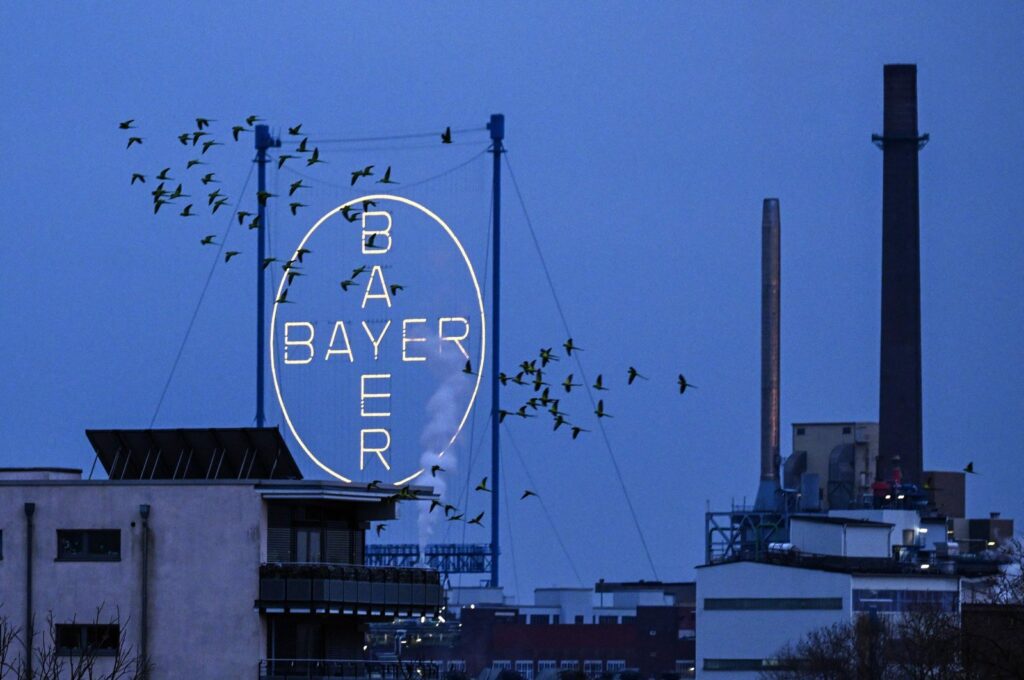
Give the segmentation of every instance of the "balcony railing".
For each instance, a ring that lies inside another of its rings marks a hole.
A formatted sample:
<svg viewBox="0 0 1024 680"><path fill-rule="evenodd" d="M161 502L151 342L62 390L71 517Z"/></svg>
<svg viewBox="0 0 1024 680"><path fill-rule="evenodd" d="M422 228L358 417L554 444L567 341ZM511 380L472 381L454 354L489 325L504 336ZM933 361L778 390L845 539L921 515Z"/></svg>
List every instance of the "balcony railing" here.
<svg viewBox="0 0 1024 680"><path fill-rule="evenodd" d="M441 674L437 665L430 662L398 661L290 659L269 659L260 661L258 677L262 680L332 679L405 680L437 680Z"/></svg>
<svg viewBox="0 0 1024 680"><path fill-rule="evenodd" d="M327 564L293 563L263 564L260 569L260 597L256 605L262 612L276 611L298 613L327 613L381 616L418 616L435 614L444 606L444 595L438 572L430 569Z"/></svg>

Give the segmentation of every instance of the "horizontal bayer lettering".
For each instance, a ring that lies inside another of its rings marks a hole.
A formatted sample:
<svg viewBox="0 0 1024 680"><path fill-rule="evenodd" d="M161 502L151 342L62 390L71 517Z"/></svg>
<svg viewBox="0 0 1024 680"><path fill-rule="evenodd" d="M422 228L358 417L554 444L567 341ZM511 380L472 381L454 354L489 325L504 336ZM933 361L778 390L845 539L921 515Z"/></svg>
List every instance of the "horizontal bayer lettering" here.
<svg viewBox="0 0 1024 680"><path fill-rule="evenodd" d="M465 343L470 335L470 321L465 316L431 318L407 318L393 323L391 319L378 329L373 329L365 320L353 328L352 323L339 320L333 322L330 333L317 333L316 326L310 321L288 321L283 328L284 365L308 365L318 361L332 361L342 364L353 364L357 361L376 361L383 357L401 357L401 361L411 363L428 361L429 353L424 345L434 336L438 341L438 353L442 352L447 343L453 343L465 358L470 358ZM391 330L397 325L401 329ZM399 335L393 340L387 339Z"/></svg>

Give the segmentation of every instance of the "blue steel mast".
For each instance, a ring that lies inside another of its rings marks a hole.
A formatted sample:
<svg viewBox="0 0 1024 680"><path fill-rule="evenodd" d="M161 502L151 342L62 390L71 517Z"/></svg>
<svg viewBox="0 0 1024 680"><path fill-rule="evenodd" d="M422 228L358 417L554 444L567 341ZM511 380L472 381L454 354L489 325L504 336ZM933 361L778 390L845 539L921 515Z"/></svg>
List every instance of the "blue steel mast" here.
<svg viewBox="0 0 1024 680"><path fill-rule="evenodd" d="M258 252L256 261L257 275L257 325L256 378L256 427L265 426L264 390L265 306L265 270L263 263L266 256L266 200L260 199L258 203ZM280 140L271 136L268 125L255 125L255 148L257 153L258 175L258 197L264 196L266 191L267 149L281 146Z"/></svg>
<svg viewBox="0 0 1024 680"><path fill-rule="evenodd" d="M499 502L500 498L499 487L500 460L499 455L499 409L500 317L500 223L501 155L503 151L504 125L504 114L492 114L487 126L492 141L493 167L492 189L493 213L493 272L492 291L491 410L491 428L492 462L491 477L492 487L491 510L491 558L490 587L497 588L499 584Z"/></svg>

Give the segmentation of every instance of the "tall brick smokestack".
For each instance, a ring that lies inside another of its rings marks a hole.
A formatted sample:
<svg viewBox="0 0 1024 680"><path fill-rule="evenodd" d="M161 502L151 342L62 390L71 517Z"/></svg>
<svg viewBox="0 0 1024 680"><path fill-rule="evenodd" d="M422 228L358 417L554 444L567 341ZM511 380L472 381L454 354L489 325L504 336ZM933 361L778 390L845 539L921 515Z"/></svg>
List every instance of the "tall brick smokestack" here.
<svg viewBox="0 0 1024 680"><path fill-rule="evenodd" d="M763 200L762 223L762 266L761 385L761 422L760 481L755 503L756 510L778 510L780 501L779 492L780 488L779 471L780 455L779 444L780 422L780 333L781 311L780 303L781 271L780 235L781 231L779 199L767 198Z"/></svg>
<svg viewBox="0 0 1024 680"><path fill-rule="evenodd" d="M878 479L891 480L894 466L900 468L904 481L921 484L923 464L921 346L918 153L929 137L918 134L916 79L916 64L896 64L884 66L884 127L882 136L874 135L873 140L883 151L882 279Z"/></svg>

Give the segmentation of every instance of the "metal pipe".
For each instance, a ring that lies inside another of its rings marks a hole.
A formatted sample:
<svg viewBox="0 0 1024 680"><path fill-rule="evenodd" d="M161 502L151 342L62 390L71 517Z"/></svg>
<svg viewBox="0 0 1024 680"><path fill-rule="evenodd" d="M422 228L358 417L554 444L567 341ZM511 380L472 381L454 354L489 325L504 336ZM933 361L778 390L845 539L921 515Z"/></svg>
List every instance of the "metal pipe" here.
<svg viewBox="0 0 1024 680"><path fill-rule="evenodd" d="M149 526L148 521L150 514L150 504L140 504L139 511L142 522L141 569L141 610L140 641L139 645L140 651L140 662L144 665L144 669L140 677L146 677L148 666L148 611L149 589L148 573L149 551Z"/></svg>
<svg viewBox="0 0 1024 680"><path fill-rule="evenodd" d="M487 126L492 141L493 167L492 187L493 217L493 250L492 315L491 326L492 330L491 373L491 432L492 454L491 480L492 484L491 513L491 563L490 586L495 589L499 584L499 476L500 468L499 445L499 413L500 329L500 267L501 263L500 248L500 225L501 155L503 151L504 125L504 115L493 113Z"/></svg>
<svg viewBox="0 0 1024 680"><path fill-rule="evenodd" d="M26 605L25 646L26 657L25 661L26 677L29 680L33 679L33 636L34 632L33 609L33 555L35 502L25 502L24 509L26 520L26 593L25 597Z"/></svg>

